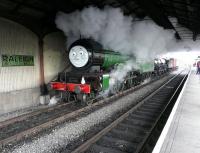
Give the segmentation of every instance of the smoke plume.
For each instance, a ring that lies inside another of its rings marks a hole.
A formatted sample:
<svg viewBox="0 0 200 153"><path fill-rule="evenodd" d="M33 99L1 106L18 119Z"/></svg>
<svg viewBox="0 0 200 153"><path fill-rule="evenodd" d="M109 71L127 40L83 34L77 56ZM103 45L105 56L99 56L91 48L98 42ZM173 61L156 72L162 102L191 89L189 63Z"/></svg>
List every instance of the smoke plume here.
<svg viewBox="0 0 200 153"><path fill-rule="evenodd" d="M57 13L56 22L57 27L63 31L67 37L67 43L68 45L75 40L80 38L80 36L87 38L92 38L99 42L103 45L105 49L112 49L112 50L127 54L134 54L138 58L149 59L149 58L153 59L156 55L167 51L167 45L172 41L174 41L174 32L169 30L165 30L161 27L157 26L154 22L150 20L138 21L134 22L132 16L125 16L122 11L118 8L105 7L105 8L101 10L95 7L88 7L81 11L77 11L69 14L66 14L61 12Z"/></svg>

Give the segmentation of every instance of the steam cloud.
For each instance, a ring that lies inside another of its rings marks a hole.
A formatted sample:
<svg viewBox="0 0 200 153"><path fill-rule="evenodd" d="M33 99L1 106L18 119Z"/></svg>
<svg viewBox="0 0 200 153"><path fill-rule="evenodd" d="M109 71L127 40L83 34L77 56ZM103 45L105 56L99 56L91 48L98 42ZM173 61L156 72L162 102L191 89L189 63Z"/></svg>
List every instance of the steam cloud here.
<svg viewBox="0 0 200 153"><path fill-rule="evenodd" d="M129 16L124 16L123 12L118 8L105 7L103 10L101 10L95 7L88 7L81 11L77 11L70 14L66 14L61 12L58 13L56 19L56 26L64 32L68 39L67 43L70 44L81 36L87 38L92 38L97 41L103 44L104 48L114 50L122 53L129 54L134 54L138 58L149 59L149 58L153 59L156 55L167 51L167 45L172 41L174 41L174 32L169 30L165 30L161 27L157 26L152 20L148 20L133 22L133 18Z"/></svg>
<svg viewBox="0 0 200 153"><path fill-rule="evenodd" d="M124 16L123 12L118 8L105 7L103 10L93 7L88 7L81 11L77 11L70 14L66 14L61 12L57 13L56 22L57 27L63 31L67 37L67 41L68 45L74 41L80 38L80 35L85 38L91 38L99 42L103 45L105 49L109 49L120 52L123 54L132 54L138 59L152 60L156 55L161 53L167 51L167 46L174 38L173 31L166 30L156 25L152 20L146 20L137 22L133 22L133 18L129 16ZM132 61L127 61L123 66L119 66L110 73L110 91L118 82L122 82L127 73L128 72L137 67L136 63Z"/></svg>
<svg viewBox="0 0 200 153"><path fill-rule="evenodd" d="M130 60L128 61L124 64L122 65L118 65L118 67L112 71L111 71L110 75L110 79L109 88L107 92L112 91L113 93L117 91L114 91L115 88L118 83L121 83L124 79L127 73L129 72L133 69L137 69L138 67L136 63L134 61ZM107 94L106 92L105 94Z"/></svg>
<svg viewBox="0 0 200 153"><path fill-rule="evenodd" d="M175 46L177 50L177 46L180 47L176 42L173 30L165 30L157 25L151 20L133 21L133 18L130 16L125 16L122 11L118 8L105 7L105 8L101 10L95 7L89 7L82 10L67 14L60 12L57 14L56 21L57 28L61 29L65 34L67 38L67 45L80 38L80 35L85 38L91 38L99 42L103 45L105 49L110 49L121 53L130 55L132 54L138 59L143 59L147 61L152 61L157 55L165 53L169 51L169 50L173 51ZM132 69L137 67L136 63L128 61L125 65L114 70L110 74L110 87L114 86L118 81L122 81L128 72Z"/></svg>

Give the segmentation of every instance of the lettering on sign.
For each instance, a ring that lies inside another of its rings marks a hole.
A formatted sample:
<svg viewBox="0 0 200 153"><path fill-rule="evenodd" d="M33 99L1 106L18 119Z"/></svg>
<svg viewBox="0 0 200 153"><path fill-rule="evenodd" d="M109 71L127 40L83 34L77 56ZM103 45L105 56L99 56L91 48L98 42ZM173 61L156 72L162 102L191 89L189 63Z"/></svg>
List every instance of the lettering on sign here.
<svg viewBox="0 0 200 153"><path fill-rule="evenodd" d="M2 65L3 67L14 66L34 66L34 56L26 55L2 55Z"/></svg>

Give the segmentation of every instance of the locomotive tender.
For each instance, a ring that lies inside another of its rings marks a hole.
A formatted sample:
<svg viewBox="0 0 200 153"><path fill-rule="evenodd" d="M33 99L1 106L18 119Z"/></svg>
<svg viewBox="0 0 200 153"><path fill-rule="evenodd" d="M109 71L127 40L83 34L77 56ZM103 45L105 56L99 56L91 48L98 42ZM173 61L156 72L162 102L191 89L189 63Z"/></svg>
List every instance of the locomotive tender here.
<svg viewBox="0 0 200 153"><path fill-rule="evenodd" d="M73 69L69 72L63 72L58 75L58 79L51 82L51 88L57 91L61 94L61 98L68 100L68 101L74 98L77 101L81 101L87 104L88 99L92 99L98 96L99 94L109 90L113 93L118 92L139 84L147 78L153 75L157 75L166 71L167 71L166 64L162 63L162 67L157 63L153 60L149 61L135 59L134 56L123 55L117 52L112 51L103 49L102 45L95 41L91 39L80 39L71 44L69 48L69 60ZM110 74L114 71L118 65L118 68L128 61L132 60L136 63L137 67L128 72L122 81L117 80L117 78L112 78ZM117 81L112 86L113 79ZM156 70L154 65L154 64L156 65Z"/></svg>

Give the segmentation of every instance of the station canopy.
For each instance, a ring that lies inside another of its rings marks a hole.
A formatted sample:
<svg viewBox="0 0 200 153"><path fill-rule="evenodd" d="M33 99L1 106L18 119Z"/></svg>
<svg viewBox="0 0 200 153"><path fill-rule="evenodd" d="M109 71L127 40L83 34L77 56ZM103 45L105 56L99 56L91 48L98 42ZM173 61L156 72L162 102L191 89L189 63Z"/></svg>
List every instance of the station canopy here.
<svg viewBox="0 0 200 153"><path fill-rule="evenodd" d="M102 8L107 5L111 6L115 8L121 8L125 15L131 15L135 18L143 20L147 15L157 24L167 29L174 29L176 32L175 36L177 39L188 40L195 40L199 39L198 35L200 34L200 0L0 0L0 16L14 21L19 23L25 26L30 29L34 32L41 37L50 32L57 31L54 20L55 20L55 16L58 11L62 11L66 13L69 13L74 11L83 9L85 7L93 5L99 8Z"/></svg>

